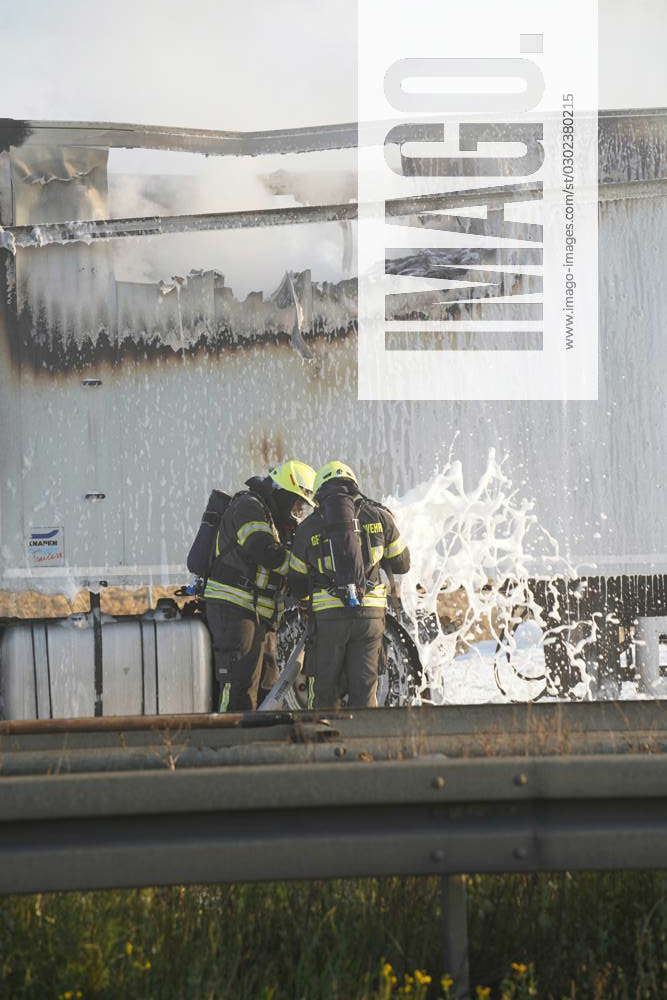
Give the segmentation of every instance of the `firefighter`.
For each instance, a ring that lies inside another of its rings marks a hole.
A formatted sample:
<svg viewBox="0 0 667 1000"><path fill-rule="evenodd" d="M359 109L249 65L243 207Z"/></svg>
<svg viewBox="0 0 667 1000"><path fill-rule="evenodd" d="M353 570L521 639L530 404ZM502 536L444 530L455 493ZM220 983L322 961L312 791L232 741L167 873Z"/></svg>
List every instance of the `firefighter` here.
<svg viewBox="0 0 667 1000"><path fill-rule="evenodd" d="M289 460L271 469L266 477L253 477L246 481L247 490L236 494L231 500L221 519L215 542L215 552L204 593L207 619L213 642L216 675L218 685L217 706L225 684L230 684L228 711L253 711L278 678L276 632L289 560L289 544L295 531L300 508L312 502L315 471L305 463Z"/></svg>
<svg viewBox="0 0 667 1000"><path fill-rule="evenodd" d="M381 581L380 568L394 574L407 573L410 563L409 551L402 540L390 510L361 494L354 472L342 462L332 460L317 471L314 487L317 509L297 526L289 562L288 587L297 599L311 597L315 628L308 663L315 680L315 703L318 708L339 708L343 692L347 690L349 707L377 707L376 692L387 599L385 583Z"/></svg>

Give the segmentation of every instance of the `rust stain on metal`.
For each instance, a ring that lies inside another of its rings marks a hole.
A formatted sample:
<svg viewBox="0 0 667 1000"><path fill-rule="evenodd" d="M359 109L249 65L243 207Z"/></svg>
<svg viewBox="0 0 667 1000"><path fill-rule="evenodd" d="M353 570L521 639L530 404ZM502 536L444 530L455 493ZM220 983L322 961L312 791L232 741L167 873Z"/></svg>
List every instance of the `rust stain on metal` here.
<svg viewBox="0 0 667 1000"><path fill-rule="evenodd" d="M146 716L113 716L90 718L48 719L0 721L0 735L17 735L42 733L93 732L118 732L164 730L184 730L194 728L235 728L242 724L246 716L242 713L230 713L221 715L211 714L176 714L150 717ZM285 722L289 722L291 718L286 712Z"/></svg>
<svg viewBox="0 0 667 1000"><path fill-rule="evenodd" d="M272 466L284 459L287 453L283 435L281 431L268 431L266 430L261 432L258 448L258 453L261 464L268 467Z"/></svg>

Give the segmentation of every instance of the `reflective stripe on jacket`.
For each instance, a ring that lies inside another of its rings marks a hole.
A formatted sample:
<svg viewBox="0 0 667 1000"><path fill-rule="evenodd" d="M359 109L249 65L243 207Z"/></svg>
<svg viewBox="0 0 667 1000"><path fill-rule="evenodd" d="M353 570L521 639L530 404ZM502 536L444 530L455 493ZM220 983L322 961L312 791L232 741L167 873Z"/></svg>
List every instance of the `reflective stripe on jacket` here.
<svg viewBox="0 0 667 1000"><path fill-rule="evenodd" d="M312 601L312 607L315 612L330 610L334 608L345 608L347 606L341 598L327 590L317 590L313 592ZM379 608L384 610L386 607L386 588L383 583L379 583L366 591L360 606L367 608Z"/></svg>
<svg viewBox="0 0 667 1000"><path fill-rule="evenodd" d="M302 598L312 591L313 611L331 616L350 613L363 614L374 617L383 615L386 607L386 588L380 578L380 564L398 574L409 570L409 553L392 516L386 509L359 497L358 517L368 584L360 609L351 609L334 590L333 568L323 518L316 510L299 525L296 531L289 562L288 587L297 598Z"/></svg>
<svg viewBox="0 0 667 1000"><path fill-rule="evenodd" d="M225 601L268 619L274 618L280 609L279 592L283 590L289 563L289 554L286 550L282 564L272 569L252 561L248 554L249 542L259 534L270 535L273 540L280 543L280 538L266 507L256 495L250 492L242 492L233 498L223 516L216 540L216 554L204 593L205 598Z"/></svg>

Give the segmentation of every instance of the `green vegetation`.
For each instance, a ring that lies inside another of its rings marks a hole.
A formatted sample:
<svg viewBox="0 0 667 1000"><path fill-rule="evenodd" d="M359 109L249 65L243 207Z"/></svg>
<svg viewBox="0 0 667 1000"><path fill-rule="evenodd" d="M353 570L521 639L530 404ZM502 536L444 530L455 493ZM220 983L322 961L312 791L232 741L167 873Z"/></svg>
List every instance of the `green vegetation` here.
<svg viewBox="0 0 667 1000"><path fill-rule="evenodd" d="M396 997L431 1000L452 995L451 982L441 960L440 887L438 878L390 878L325 882L152 889L0 898L0 997L12 1000L103 1000L121 998L140 1000L387 1000ZM559 1000L658 1000L667 996L667 876L662 873L585 874L526 876L474 876L469 879L470 962L473 1000L522 1000L529 997Z"/></svg>

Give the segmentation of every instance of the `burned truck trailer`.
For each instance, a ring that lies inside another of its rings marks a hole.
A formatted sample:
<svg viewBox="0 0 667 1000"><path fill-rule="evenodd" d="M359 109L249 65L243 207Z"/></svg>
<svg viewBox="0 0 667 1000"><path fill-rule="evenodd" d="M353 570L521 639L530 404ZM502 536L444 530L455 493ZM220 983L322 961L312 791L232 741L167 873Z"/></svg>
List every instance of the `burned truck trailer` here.
<svg viewBox="0 0 667 1000"><path fill-rule="evenodd" d="M34 619L63 615L62 607L82 591L176 587L184 582L186 553L211 486L228 488L288 454L323 462L333 454L345 455L372 496L400 494L429 477L453 449L471 482L483 472L490 447L503 451L511 479L535 499L535 508L577 573L554 579L551 565L535 563L536 588L550 623L596 619L596 641L587 656L598 665L598 688L615 683L633 629L645 678L659 680L659 638L667 629L667 522L663 488L667 454L664 410L666 289L660 274L667 250L667 111L602 112L599 119L599 264L600 300L599 400L595 402L366 401L356 399L357 301L355 277L317 282L307 264L295 274L277 264L274 289L237 298L221 270L191 266L189 273L159 281L124 280L123 255L138 241L167 241L184 232L233 230L334 225L344 227L346 260L356 204L344 201L235 212L114 218L109 193L109 149L137 147L225 156L256 156L353 147L358 139L353 125L268 133L226 133L82 123L26 123L6 129L0 160L1 319L0 406L3 434L0 480L0 615L5 623L3 673L6 702L8 665L49 641ZM129 703L103 699L105 663L98 662L96 685L82 697L81 712L161 710L153 688L171 642L158 652L171 611L164 608L145 621L127 616L136 633L107 654L135 664L136 692ZM169 700L169 711L208 709L206 635L190 621L187 658L196 681ZM566 643L558 640L544 648L548 668L569 684ZM53 714L59 707L38 705L38 680L25 688L26 714ZM476 318L479 298L447 305L446 317ZM425 277L436 276L440 261L425 253L419 263ZM393 210L418 221L418 209L405 204ZM103 606L89 640L93 659ZM442 197L441 208L455 210L462 199ZM395 318L413 315L408 295ZM89 619L69 618L67 626L84 630ZM61 663L73 659L67 642ZM453 349L467 349L464 333Z"/></svg>

